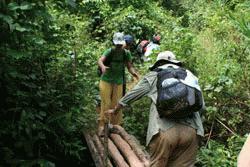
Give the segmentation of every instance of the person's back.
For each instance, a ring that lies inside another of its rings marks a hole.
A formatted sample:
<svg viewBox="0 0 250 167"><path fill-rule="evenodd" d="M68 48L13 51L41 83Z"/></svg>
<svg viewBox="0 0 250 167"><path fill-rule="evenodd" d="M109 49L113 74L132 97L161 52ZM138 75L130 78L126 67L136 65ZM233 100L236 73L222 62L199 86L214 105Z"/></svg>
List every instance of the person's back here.
<svg viewBox="0 0 250 167"><path fill-rule="evenodd" d="M130 52L134 44L134 39L132 35L127 34L127 35L124 36L125 44L123 47L123 48L129 50Z"/></svg>
<svg viewBox="0 0 250 167"><path fill-rule="evenodd" d="M158 44L151 42L147 45L146 50L146 52L144 54L145 57L147 57L153 53L153 50L159 50L160 47L159 44Z"/></svg>
<svg viewBox="0 0 250 167"><path fill-rule="evenodd" d="M109 113L116 113L122 106L126 106L134 101L139 99L144 96L147 96L151 98L152 102L150 109L149 120L146 143L149 148L150 155L151 161L151 167L175 166L182 167L186 167L193 166L195 162L195 157L197 152L198 146L198 136L204 136L204 131L199 113L200 112L194 112L190 115L179 119L174 119L170 117L161 117L158 112L157 107L157 101L158 93L157 89L158 73L155 69L159 68L166 69L170 66L177 68L181 67L181 62L175 60L175 57L172 52L167 51L159 54L156 62L150 69L151 71L144 76L136 86L123 97L113 111L109 111Z"/></svg>
<svg viewBox="0 0 250 167"><path fill-rule="evenodd" d="M152 39L152 41L150 41L150 42L147 46L145 50L144 56L144 60L146 61L150 60L149 56L153 53L153 51L159 50L160 48L160 42L161 38L160 35L154 35Z"/></svg>

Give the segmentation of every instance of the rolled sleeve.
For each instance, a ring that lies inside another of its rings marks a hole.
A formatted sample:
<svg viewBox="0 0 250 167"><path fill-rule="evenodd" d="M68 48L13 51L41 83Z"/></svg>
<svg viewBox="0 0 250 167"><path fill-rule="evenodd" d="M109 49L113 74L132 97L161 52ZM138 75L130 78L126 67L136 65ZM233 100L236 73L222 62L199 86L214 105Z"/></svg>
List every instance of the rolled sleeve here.
<svg viewBox="0 0 250 167"><path fill-rule="evenodd" d="M131 62L132 60L132 56L130 51L129 50L125 50L125 54L126 52L125 57L125 61L127 62Z"/></svg>
<svg viewBox="0 0 250 167"><path fill-rule="evenodd" d="M124 97L120 99L119 104L123 105L121 106L126 106L146 95L150 92L151 88L151 87L147 79L144 77L134 88L127 93Z"/></svg>

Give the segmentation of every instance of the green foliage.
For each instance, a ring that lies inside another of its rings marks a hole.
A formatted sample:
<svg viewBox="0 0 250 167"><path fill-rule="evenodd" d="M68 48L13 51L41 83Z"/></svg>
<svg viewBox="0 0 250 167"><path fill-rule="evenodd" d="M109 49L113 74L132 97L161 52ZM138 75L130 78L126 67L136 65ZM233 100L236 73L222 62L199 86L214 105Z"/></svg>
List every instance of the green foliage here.
<svg viewBox="0 0 250 167"><path fill-rule="evenodd" d="M250 125L249 118L250 73L249 66L250 59L249 38L249 2L245 0L220 0L216 1L198 0L159 1L129 0L91 0L77 1L73 0L59 1L36 1L32 0L24 1L0 1L0 89L1 93L0 106L0 115L1 119L0 128L0 165L45 166L54 166L60 164L60 160L66 159L78 165L87 161L85 156L86 146L81 141L83 129L95 128L97 117L94 104L95 96L98 92L98 79L96 73L96 60L111 43L113 32L120 31L133 35L137 42L141 39L150 39L154 33L158 33L162 36L161 45L161 50L172 50L185 65L198 76L204 94L207 110L203 115L206 134L210 131L213 123L212 138L207 147L202 147L199 154L198 165L203 166L234 166L237 155L242 145L242 138L232 135L230 130L239 135L247 134ZM125 109L124 127L134 135L144 144L145 140L150 101L144 99L133 104L132 109ZM151 61L141 64L135 64L141 74L145 73L155 60L158 53L158 50L151 55Z"/></svg>
<svg viewBox="0 0 250 167"><path fill-rule="evenodd" d="M32 2L22 1L6 3L1 6L3 13L0 14L1 24L1 45L0 49L2 54L1 59L1 68L0 72L1 78L1 92L3 92L3 100L1 97L1 130L0 135L1 165L7 165L14 164L24 166L28 165L53 166L49 161L43 160L49 158L54 162L61 161L62 157L68 156L79 163L83 162L83 152L86 147L82 143L82 130L93 127L96 119L96 114L91 110L94 108L92 90L88 89L92 83L91 79L87 78L89 72L82 69L92 67L91 63L85 64L81 63L85 58L79 56L85 53L80 48L86 41L82 37L85 33L84 29L88 22L80 22L81 17L73 14L66 10L56 8L54 4L47 1ZM75 56L67 54L73 52Z"/></svg>
<svg viewBox="0 0 250 167"><path fill-rule="evenodd" d="M124 127L129 133L130 134L134 135L141 143L141 144L145 145L146 141L146 136L148 121L150 102L150 100L146 98L144 98L139 101L136 102L129 108L124 109Z"/></svg>
<svg viewBox="0 0 250 167"><path fill-rule="evenodd" d="M246 1L247 2L241 3L243 4L238 4L236 7L237 12L233 14L230 15L233 20L232 20L236 26L242 33L243 34L249 39L250 37L250 16L249 12L250 8L250 3Z"/></svg>
<svg viewBox="0 0 250 167"><path fill-rule="evenodd" d="M236 136L228 139L228 144L226 147L225 144L217 142L213 140L209 141L207 147L202 146L199 152L197 161L197 166L204 166L209 167L218 166L225 167L232 166L236 166L237 162L237 157L246 138L240 137L236 137Z"/></svg>

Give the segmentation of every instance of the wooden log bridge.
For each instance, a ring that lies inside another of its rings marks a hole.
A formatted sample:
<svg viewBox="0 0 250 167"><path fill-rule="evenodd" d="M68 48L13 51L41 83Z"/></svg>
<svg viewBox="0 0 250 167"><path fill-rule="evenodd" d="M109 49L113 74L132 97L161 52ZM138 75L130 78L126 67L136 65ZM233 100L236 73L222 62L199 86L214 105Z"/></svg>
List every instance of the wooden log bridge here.
<svg viewBox="0 0 250 167"><path fill-rule="evenodd" d="M93 159L95 163L96 167L149 167L149 155L139 143L134 136L128 134L121 126L115 125L111 127L109 127L109 134L107 140L107 151L105 151L105 142L104 137L99 137L96 133L84 132L84 136L85 138Z"/></svg>

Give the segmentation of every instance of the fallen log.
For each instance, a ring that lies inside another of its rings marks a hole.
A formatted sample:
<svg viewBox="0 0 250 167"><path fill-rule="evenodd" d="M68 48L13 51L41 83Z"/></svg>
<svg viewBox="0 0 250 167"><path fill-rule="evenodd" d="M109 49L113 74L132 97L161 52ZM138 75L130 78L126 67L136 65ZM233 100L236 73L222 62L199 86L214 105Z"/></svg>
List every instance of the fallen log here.
<svg viewBox="0 0 250 167"><path fill-rule="evenodd" d="M126 159L130 166L131 167L141 167L145 166L143 164L136 155L133 151L129 145L126 141L122 139L120 135L116 134L112 133L114 134L109 135L111 136L111 138L115 144L124 156Z"/></svg>
<svg viewBox="0 0 250 167"><path fill-rule="evenodd" d="M144 166L148 167L150 163L149 162L149 156L146 151L142 151L144 150L140 145L138 141L132 136L127 133L121 126L115 125L113 127L113 131L111 132L119 134L130 146L134 152L144 164Z"/></svg>
<svg viewBox="0 0 250 167"><path fill-rule="evenodd" d="M112 140L108 139L108 148L110 156L114 162L116 167L129 167L129 166L125 160L120 153L118 149L115 145ZM101 137L102 144L104 143L104 139L102 138Z"/></svg>
<svg viewBox="0 0 250 167"><path fill-rule="evenodd" d="M99 137L95 134L93 136L93 140L96 146L100 156L101 156L101 158L104 165L104 160L105 162L104 157L104 148ZM107 164L108 162L108 167L113 167L113 166L109 158L108 157Z"/></svg>
<svg viewBox="0 0 250 167"><path fill-rule="evenodd" d="M105 139L109 140L106 142L108 146L107 151L103 150L105 149L104 138L100 137L96 134L92 132L88 133L84 133L85 138L93 159L96 166L97 167L149 167L149 156L147 153L134 136L128 134L122 127L118 125L114 125L113 127L109 127L110 133L109 131L110 136ZM109 156L106 158L105 154Z"/></svg>
<svg viewBox="0 0 250 167"><path fill-rule="evenodd" d="M101 157L100 157L95 145L94 144L94 143L90 135L86 133L84 133L85 138L90 151L93 159L96 166L97 167L104 167L103 161L102 161Z"/></svg>

